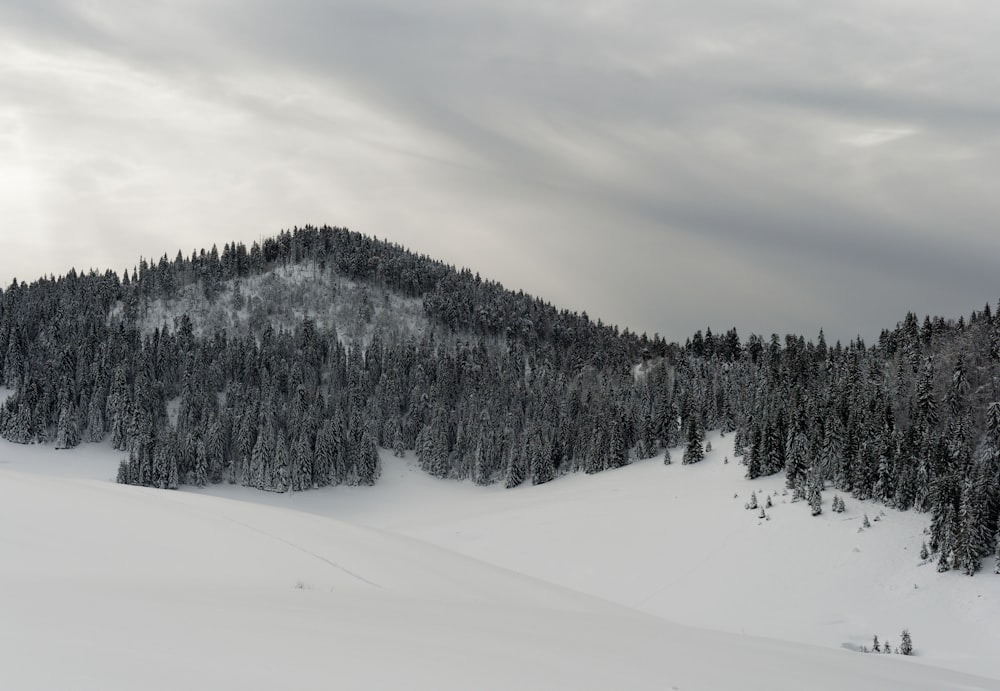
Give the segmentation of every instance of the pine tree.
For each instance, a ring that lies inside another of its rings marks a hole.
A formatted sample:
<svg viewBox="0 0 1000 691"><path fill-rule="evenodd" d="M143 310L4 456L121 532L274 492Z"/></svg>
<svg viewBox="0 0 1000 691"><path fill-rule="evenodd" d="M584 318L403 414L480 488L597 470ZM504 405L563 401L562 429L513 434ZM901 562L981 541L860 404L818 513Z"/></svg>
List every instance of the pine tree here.
<svg viewBox="0 0 1000 691"><path fill-rule="evenodd" d="M57 426L57 431L55 445L56 449L70 449L76 447L80 442L80 435L77 423L75 406L69 402L62 410L60 414Z"/></svg>
<svg viewBox="0 0 1000 691"><path fill-rule="evenodd" d="M358 464L358 483L367 486L374 485L377 481L381 474L381 463L374 437L367 429L360 440L360 450Z"/></svg>
<svg viewBox="0 0 1000 691"><path fill-rule="evenodd" d="M336 462L337 453L336 442L336 434L334 428L334 423L330 420L325 420L317 436L315 453L316 457L315 479L323 485L338 484L344 480L339 477Z"/></svg>
<svg viewBox="0 0 1000 691"><path fill-rule="evenodd" d="M533 435L529 452L529 459L532 478L532 484L536 485L548 482L553 479L555 472L551 446L545 443L541 433L537 428Z"/></svg>
<svg viewBox="0 0 1000 691"><path fill-rule="evenodd" d="M194 484L198 487L204 487L208 482L208 462L206 446L203 441L199 440L196 445L196 452L195 475Z"/></svg>
<svg viewBox="0 0 1000 691"><path fill-rule="evenodd" d="M822 491L824 484L820 476L818 467L814 466L808 471L807 488L807 500L810 506L812 515L815 516L822 513Z"/></svg>
<svg viewBox="0 0 1000 691"><path fill-rule="evenodd" d="M808 440L804 431L797 431L789 440L785 454L786 464L786 486L790 489L796 489L804 486L806 482L807 470L809 466L808 461L809 447Z"/></svg>
<svg viewBox="0 0 1000 691"><path fill-rule="evenodd" d="M313 470L314 462L314 455L308 430L303 427L296 442L292 459L293 467L291 487L293 491L300 491L308 489L314 486Z"/></svg>
<svg viewBox="0 0 1000 691"><path fill-rule="evenodd" d="M214 484L221 482L224 476L227 464L225 434L222 420L216 417L209 426L206 448L208 467L208 481Z"/></svg>
<svg viewBox="0 0 1000 691"><path fill-rule="evenodd" d="M287 441L284 433L279 431L275 436L275 440L273 464L273 471L270 480L265 488L273 491L282 492L287 492L290 488L290 455Z"/></svg>
<svg viewBox="0 0 1000 691"><path fill-rule="evenodd" d="M398 419L394 421L393 430L392 446L394 453L393 455L398 458L405 458L405 447L402 434L402 429Z"/></svg>
<svg viewBox="0 0 1000 691"><path fill-rule="evenodd" d="M818 515L822 513L822 504L821 495L818 490L811 490L809 494L808 500L811 510L811 514L814 516Z"/></svg>
<svg viewBox="0 0 1000 691"><path fill-rule="evenodd" d="M265 489L265 476L268 460L273 452L271 447L272 439L272 434L268 428L258 435L251 453L248 472L244 478L244 485L260 489Z"/></svg>
<svg viewBox="0 0 1000 691"><path fill-rule="evenodd" d="M168 475L166 488L175 490L178 489L180 483L179 476L179 472L176 453L169 453L168 464Z"/></svg>
<svg viewBox="0 0 1000 691"><path fill-rule="evenodd" d="M1000 574L1000 530L998 530L995 540L996 546L994 551L994 555L996 560L995 573Z"/></svg>
<svg viewBox="0 0 1000 691"><path fill-rule="evenodd" d="M518 486L524 482L526 475L525 449L523 443L516 443L510 448L508 457L507 470L507 476L505 486L509 489Z"/></svg>
<svg viewBox="0 0 1000 691"><path fill-rule="evenodd" d="M913 648L910 634L908 630L904 629L901 635L901 642L898 649L899 654L908 656L913 654Z"/></svg>
<svg viewBox="0 0 1000 691"><path fill-rule="evenodd" d="M106 404L102 397L96 394L91 397L88 405L87 416L87 430L86 437L88 442L102 442L106 434L104 413L103 410Z"/></svg>
<svg viewBox="0 0 1000 691"><path fill-rule="evenodd" d="M119 484L131 484L130 480L129 463L127 459L122 459L119 464L117 472L116 481Z"/></svg>
<svg viewBox="0 0 1000 691"><path fill-rule="evenodd" d="M688 427L687 445L684 454L682 462L685 465L700 462L704 457L704 450L702 445L703 439L703 434L699 420L692 420Z"/></svg>

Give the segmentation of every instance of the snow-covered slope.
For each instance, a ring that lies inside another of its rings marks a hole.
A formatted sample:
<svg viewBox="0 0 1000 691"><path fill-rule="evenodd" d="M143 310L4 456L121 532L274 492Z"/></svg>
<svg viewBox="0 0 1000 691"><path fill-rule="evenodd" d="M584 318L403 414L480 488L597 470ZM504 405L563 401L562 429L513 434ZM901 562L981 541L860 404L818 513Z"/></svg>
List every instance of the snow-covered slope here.
<svg viewBox="0 0 1000 691"><path fill-rule="evenodd" d="M955 605L973 587L992 598L989 575L945 584L935 570L879 553L880 536L920 521L892 513L859 534L853 501L845 515L810 518L804 506L777 503L764 524L742 508L747 483L715 453L702 466L684 467L644 463L604 475L568 477L546 486L508 491L437 481L414 472L411 463L387 459L386 478L374 488L338 488L289 496L245 492L245 496L281 505L229 500L206 491L172 492L114 485L103 478L112 475L116 455L96 446L72 452L0 444L0 689L424 688L429 689L983 689L1000 688L999 676L972 646L969 660L949 659L939 641L913 619L889 622L859 619L862 609L881 598L896 602L890 581L905 572L920 580L915 608L952 605L956 616L937 623L954 636L976 610ZM818 607L835 611L863 637L910 626L921 657L877 656L799 644L825 628L813 619ZM836 578L823 578L826 561L808 566L818 581L793 584L807 560L827 553L844 563ZM738 634L732 607L739 608L747 633L774 635L778 640ZM853 591L859 568L876 596ZM982 678L943 668L944 664L964 670L978 669ZM671 620L730 630L724 633L675 623ZM215 487L213 491L243 496L238 488Z"/></svg>
<svg viewBox="0 0 1000 691"><path fill-rule="evenodd" d="M684 624L850 650L871 645L873 635L898 646L902 629L910 630L921 662L1000 678L1000 627L1000 577L993 573L994 560L986 560L981 573L971 579L957 572L937 573L934 563L922 563L918 554L928 516L915 512L900 512L846 497L846 513L831 513L832 490L824 493L824 513L813 518L805 502L792 503L784 491L784 476L748 481L732 454L731 437L707 436L715 448L699 465L663 465L661 457L595 475L571 475L545 485L511 490L436 480L421 473L414 463L383 455L384 475L375 488L335 488L293 496L265 494L239 488L215 487L205 491L258 502L270 502L412 536L485 561ZM763 506L769 494L774 507L765 510L768 520L744 508L753 491ZM864 514L869 515L871 528L862 529Z"/></svg>
<svg viewBox="0 0 1000 691"><path fill-rule="evenodd" d="M195 335L210 336L218 330L241 331L248 326L259 332L269 324L275 329L294 330L307 316L321 329L336 328L341 342L366 344L376 328L384 331L419 336L429 327L421 299L405 297L385 288L354 281L337 274L331 267L321 268L311 261L285 267L278 267L266 273L222 282L211 301L206 300L199 283L192 283L180 289L175 297L169 300L155 299L141 309L141 327L146 334L165 326L175 331L182 314L190 317ZM119 304L112 314L120 314L124 306Z"/></svg>

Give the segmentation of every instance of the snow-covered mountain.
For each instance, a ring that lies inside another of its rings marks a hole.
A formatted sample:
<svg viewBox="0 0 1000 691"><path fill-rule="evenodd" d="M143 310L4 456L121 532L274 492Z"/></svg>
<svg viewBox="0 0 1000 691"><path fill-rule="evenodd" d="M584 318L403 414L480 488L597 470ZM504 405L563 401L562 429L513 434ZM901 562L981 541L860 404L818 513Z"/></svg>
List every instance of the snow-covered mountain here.
<svg viewBox="0 0 1000 691"><path fill-rule="evenodd" d="M2 543L16 567L0 575L17 626L6 640L12 688L68 686L64 668L38 665L44 640L87 673L81 686L130 688L160 658L165 687L185 684L183 660L208 671L204 686L221 686L217 663L248 670L238 687L273 687L275 678L257 668L273 649L278 673L304 687L319 683L313 664L332 648L348 686L645 688L823 688L990 688L1000 677L994 621L1000 594L1000 319L988 307L959 321L907 318L871 346L752 335L697 333L683 345L609 326L393 245L342 229L307 227L254 243L140 264L137 270L50 277L0 290L0 471L6 496ZM122 649L120 668L86 653ZM896 654L904 629L914 642L913 660Z"/></svg>

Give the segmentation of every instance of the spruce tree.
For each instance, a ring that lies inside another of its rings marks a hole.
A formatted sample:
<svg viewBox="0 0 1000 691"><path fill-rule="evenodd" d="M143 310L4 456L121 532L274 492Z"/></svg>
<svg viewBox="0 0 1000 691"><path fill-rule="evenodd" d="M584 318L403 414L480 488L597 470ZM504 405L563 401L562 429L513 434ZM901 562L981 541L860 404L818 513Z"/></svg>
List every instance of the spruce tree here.
<svg viewBox="0 0 1000 691"><path fill-rule="evenodd" d="M360 441L358 467L358 483L362 485L370 486L376 483L381 474L381 463L374 437L370 431L366 430Z"/></svg>
<svg viewBox="0 0 1000 691"><path fill-rule="evenodd" d="M287 492L291 487L290 454L287 441L284 432L278 431L275 437L274 455L273 462L273 471L265 489L280 492Z"/></svg>
<svg viewBox="0 0 1000 691"><path fill-rule="evenodd" d="M898 649L899 654L908 656L913 654L913 648L910 634L908 630L904 629L901 635L901 642Z"/></svg>
<svg viewBox="0 0 1000 691"><path fill-rule="evenodd" d="M199 440L196 445L195 455L196 454L194 485L198 487L205 487L208 483L208 477L209 471L206 445L203 441Z"/></svg>
<svg viewBox="0 0 1000 691"><path fill-rule="evenodd" d="M701 428L701 424L699 420L693 419L689 424L688 428L687 443L683 457L682 464L686 465L700 462L704 457L704 450L702 445L703 439L703 432Z"/></svg>

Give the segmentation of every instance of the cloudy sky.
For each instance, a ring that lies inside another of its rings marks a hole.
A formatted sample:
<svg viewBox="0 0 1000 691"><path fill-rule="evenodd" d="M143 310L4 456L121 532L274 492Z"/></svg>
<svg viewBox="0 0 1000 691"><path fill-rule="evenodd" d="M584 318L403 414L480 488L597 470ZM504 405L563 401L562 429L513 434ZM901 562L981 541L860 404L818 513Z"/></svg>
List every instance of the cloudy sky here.
<svg viewBox="0 0 1000 691"><path fill-rule="evenodd" d="M0 283L94 267L121 270L139 260L239 239L248 242L295 225L328 223L384 237L609 322L682 340L699 328L815 335L823 326L829 339L874 338L910 310L956 317L1000 296L1000 6L988 0L815 0L591 1L181 0L166 2L6 0L0 4Z"/></svg>

